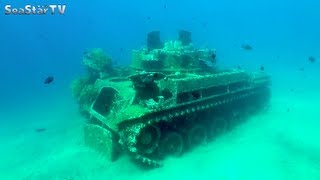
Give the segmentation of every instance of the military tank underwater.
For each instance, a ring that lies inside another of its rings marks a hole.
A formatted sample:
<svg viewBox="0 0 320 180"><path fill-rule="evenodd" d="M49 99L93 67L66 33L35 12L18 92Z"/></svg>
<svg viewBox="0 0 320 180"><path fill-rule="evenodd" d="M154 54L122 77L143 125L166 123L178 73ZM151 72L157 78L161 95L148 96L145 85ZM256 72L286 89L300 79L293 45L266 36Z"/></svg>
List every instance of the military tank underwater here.
<svg viewBox="0 0 320 180"><path fill-rule="evenodd" d="M111 58L104 54L101 49L95 49L85 53L83 61L88 69L87 75L75 81L73 88L75 96L79 103L81 112L87 119L84 129L84 136L85 144L103 154L114 162L120 154L127 153L136 162L144 167L158 167L163 165L163 160L169 156L180 156L201 144L209 141L247 119L267 106L270 98L270 78L265 72L248 72L237 69L222 70L216 66L216 51L212 49L197 49L193 46L190 31L180 31L178 39L173 41L161 42L159 30L148 33L147 40L147 46L139 50L133 50L131 64L127 67L117 67L113 65Z"/></svg>

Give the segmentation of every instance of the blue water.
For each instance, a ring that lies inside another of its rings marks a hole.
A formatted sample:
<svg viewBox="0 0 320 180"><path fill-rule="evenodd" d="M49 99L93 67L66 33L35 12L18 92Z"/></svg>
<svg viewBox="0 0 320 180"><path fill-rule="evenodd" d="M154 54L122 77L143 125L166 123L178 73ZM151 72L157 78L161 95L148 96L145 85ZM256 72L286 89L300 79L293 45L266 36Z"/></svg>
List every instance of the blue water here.
<svg viewBox="0 0 320 180"><path fill-rule="evenodd" d="M55 135L54 127L49 127L52 120L60 129L64 125L71 125L63 129L63 133L67 134L65 138L72 138L68 131L78 133L77 129L82 120L77 111L76 104L72 97L70 86L71 81L83 73L82 56L85 50L97 47L102 48L119 64L128 64L131 59L131 50L140 48L145 44L146 34L153 30L160 30L163 40L176 39L178 30L184 29L192 32L193 44L197 47L208 47L217 49L218 65L222 67L235 67L240 65L247 70L258 70L262 64L268 73L272 75L275 107L265 119L275 120L279 116L272 113L285 112L288 107L298 112L293 117L282 114L281 119L289 120L295 117L300 117L311 121L315 126L319 126L319 116L315 111L319 108L320 70L320 2L315 0L293 1L286 0L280 1L273 0L265 1L244 0L240 1L178 0L149 0L85 1L81 0L57 1L16 1L2 0L0 4L0 21L1 25L0 34L0 75L1 79L0 100L1 141L6 150L6 155L28 162L25 166L20 163L12 164L11 168L13 174L0 170L0 177L11 179L36 179L42 177L49 179L54 177L48 175L44 169L38 170L42 176L31 175L38 163L27 159L32 154L41 152L42 142L30 147L32 153L19 156L20 152L9 152L22 144L26 146L34 141L42 141L32 136L15 144L8 145L7 143L27 134L34 134L33 128L44 127L52 131L50 137L58 142L61 135ZM7 3L20 8L27 3L44 4L63 3L67 5L66 13L62 15L22 15L18 16L10 15L4 15L4 7ZM307 172L295 178L315 179L320 176L320 164L316 163L313 177L307 177L308 162L305 162L304 170L297 167L291 171ZM79 179L74 174L91 179L104 171L98 168L93 168L91 174L80 170L76 174L69 170L74 179ZM62 179L67 177L59 174L64 174L63 168L68 168L68 162L61 161L60 165L61 169L51 164L48 168L54 167L57 177ZM246 176L222 176L226 179L257 179L263 174L257 173ZM304 124L297 119L297 126L292 127L294 137L299 137L300 129ZM55 76L55 80L51 85L44 85L43 80L49 75ZM134 173L138 179L140 170L125 168L127 174ZM240 46L246 43L253 47L253 51L245 51ZM84 158L81 163L95 166L94 162L87 163L91 158ZM317 62L311 64L308 60L309 55L315 57ZM45 148L42 159L54 153L45 153L51 148ZM161 170L149 176L160 178ZM121 171L116 169L113 175L115 179ZM275 179L284 179L288 176L280 176L274 175ZM317 148L311 155L318 156L319 152ZM165 170L167 176L176 171ZM209 169L211 163L205 163L205 169ZM212 166L214 172L218 172L217 166ZM306 141L310 144L315 145L314 140ZM290 172L279 170L282 175ZM216 176L206 174L207 179ZM275 163L269 166L274 167L280 164ZM62 145L68 146L69 140ZM183 179L195 179L184 176ZM2 164L0 168L9 166ZM173 170L178 165L172 165ZM309 132L317 130L311 128ZM312 136L319 137L319 133ZM270 173L277 173L270 169ZM304 71L298 70L304 67ZM237 172L241 174L241 168ZM304 142L304 138L299 139Z"/></svg>

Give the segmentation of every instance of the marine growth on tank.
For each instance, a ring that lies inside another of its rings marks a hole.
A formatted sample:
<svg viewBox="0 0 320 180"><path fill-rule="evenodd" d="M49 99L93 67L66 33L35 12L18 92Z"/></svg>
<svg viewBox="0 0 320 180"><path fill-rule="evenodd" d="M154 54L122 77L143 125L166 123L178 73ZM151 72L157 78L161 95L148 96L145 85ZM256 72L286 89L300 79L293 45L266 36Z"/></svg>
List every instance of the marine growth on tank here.
<svg viewBox="0 0 320 180"><path fill-rule="evenodd" d="M83 61L88 70L85 76L86 80L82 78L75 81L73 90L75 96L78 100L81 113L87 118L87 123L84 128L84 138L86 145L105 155L111 161L115 161L122 154L129 155L132 161L143 167L151 168L163 166L163 160L169 156L179 157L190 151L195 147L208 142L220 134L229 130L238 124L244 121L251 115L263 110L268 106L270 97L270 76L263 72L248 72L237 69L223 69L216 66L216 50L207 48L203 49L196 48L192 43L191 32L181 29L176 40L162 41L160 35L160 31L153 31L147 34L147 45L137 50L132 50L132 60L125 73L122 68L113 67L111 58L100 49L92 49L84 54Z"/></svg>

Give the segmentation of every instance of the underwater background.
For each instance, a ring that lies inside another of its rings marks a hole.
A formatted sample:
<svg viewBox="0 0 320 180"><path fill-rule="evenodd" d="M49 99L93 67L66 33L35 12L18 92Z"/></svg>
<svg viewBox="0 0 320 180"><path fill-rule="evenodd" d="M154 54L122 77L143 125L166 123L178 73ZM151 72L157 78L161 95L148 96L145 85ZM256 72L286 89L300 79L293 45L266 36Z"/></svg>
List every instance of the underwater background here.
<svg viewBox="0 0 320 180"><path fill-rule="evenodd" d="M0 43L0 88L0 179L178 179L320 179L320 147L319 143L320 75L319 66L320 50L320 2L315 0L295 1L280 1L228 0L222 1L196 0L160 0L74 1L13 1L5 0L0 2ZM82 134L82 127L85 120L80 114L71 92L71 81L83 73L82 56L87 49L98 47L104 49L117 64L127 65L131 59L131 50L140 48L146 44L146 33L159 29L163 40L177 39L177 33L180 29L191 31L194 46L201 48L208 47L217 49L217 62L219 67L232 68L239 66L248 71L258 71L262 65L266 72L272 76L272 93L271 106L267 112L251 117L250 120L206 145L202 146L179 158L167 159L164 167L148 171L141 170L132 163L128 163L128 157L123 157L113 163L109 162L92 150L84 146ZM19 7L29 4L54 4L65 3L67 7L65 15L4 15L4 6L8 4ZM54 76L54 81L49 85L42 83L47 76ZM250 44L254 49L247 51L240 47L244 44ZM315 58L314 62L310 62L310 57ZM45 129L37 133L36 129Z"/></svg>

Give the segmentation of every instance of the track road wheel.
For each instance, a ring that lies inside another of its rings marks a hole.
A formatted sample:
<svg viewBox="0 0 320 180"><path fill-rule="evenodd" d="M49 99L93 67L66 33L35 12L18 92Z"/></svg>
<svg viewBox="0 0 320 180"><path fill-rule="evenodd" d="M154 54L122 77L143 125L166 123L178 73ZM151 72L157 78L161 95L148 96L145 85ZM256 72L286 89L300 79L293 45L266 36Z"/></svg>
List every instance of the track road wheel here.
<svg viewBox="0 0 320 180"><path fill-rule="evenodd" d="M189 129L186 136L187 138L186 140L188 144L189 148L191 148L206 142L207 138L207 133L206 129L203 124L202 126L201 124L199 125L195 125L189 128Z"/></svg>
<svg viewBox="0 0 320 180"><path fill-rule="evenodd" d="M165 134L163 138L161 139L159 147L159 152L161 156L179 156L182 154L184 146L183 138L182 137L179 133L175 132L167 132L169 133Z"/></svg>
<svg viewBox="0 0 320 180"><path fill-rule="evenodd" d="M154 152L154 151L158 146L160 138L160 132L159 128L156 127L151 125L148 125L140 130L139 134L137 135L136 140L137 140L136 147L140 153L145 154L150 154Z"/></svg>
<svg viewBox="0 0 320 180"><path fill-rule="evenodd" d="M215 138L216 136L221 134L227 131L228 127L228 122L226 118L222 116L218 116L220 117L216 117L211 120L212 121L208 123L208 132L207 136L211 139Z"/></svg>

